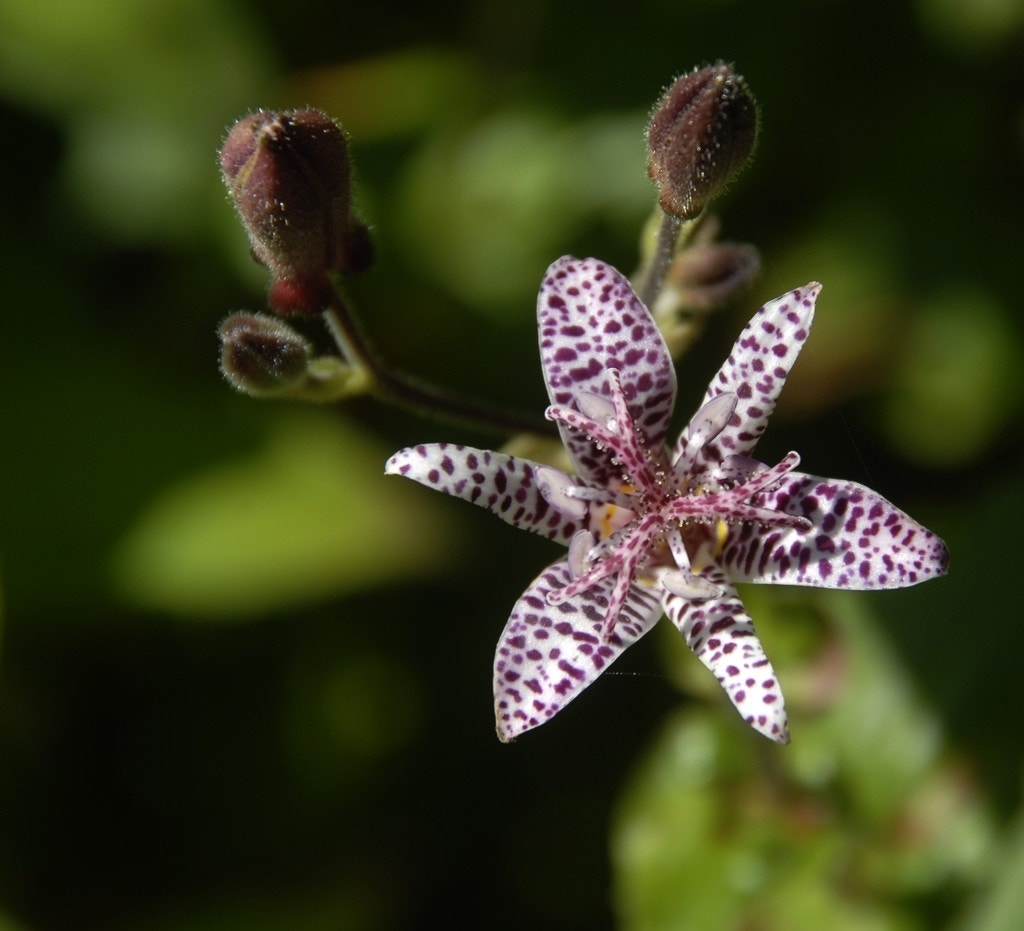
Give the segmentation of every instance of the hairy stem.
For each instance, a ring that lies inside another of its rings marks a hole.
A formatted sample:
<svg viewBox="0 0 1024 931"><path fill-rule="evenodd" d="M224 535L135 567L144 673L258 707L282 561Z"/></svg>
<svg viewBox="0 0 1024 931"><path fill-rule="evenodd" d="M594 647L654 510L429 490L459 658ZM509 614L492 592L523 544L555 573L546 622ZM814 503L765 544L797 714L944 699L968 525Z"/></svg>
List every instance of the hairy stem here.
<svg viewBox="0 0 1024 931"><path fill-rule="evenodd" d="M538 419L517 412L491 406L468 398L453 395L433 385L391 368L371 347L341 294L335 288L332 303L324 312L325 323L343 356L352 366L366 373L369 393L389 402L415 411L425 416L457 422L481 431L495 434L526 433L537 436L547 436Z"/></svg>
<svg viewBox="0 0 1024 931"><path fill-rule="evenodd" d="M699 220L684 220L679 217L663 213L654 252L642 273L637 289L638 296L645 306L652 308L662 290L671 262L679 250L690 238Z"/></svg>

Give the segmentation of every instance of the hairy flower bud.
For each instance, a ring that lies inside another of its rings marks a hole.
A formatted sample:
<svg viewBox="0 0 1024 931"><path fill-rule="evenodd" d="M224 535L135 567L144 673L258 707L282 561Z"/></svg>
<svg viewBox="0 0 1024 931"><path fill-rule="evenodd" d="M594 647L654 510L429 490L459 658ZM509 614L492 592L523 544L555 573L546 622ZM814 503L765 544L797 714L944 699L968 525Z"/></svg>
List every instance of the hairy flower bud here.
<svg viewBox="0 0 1024 931"><path fill-rule="evenodd" d="M304 110L279 113L260 111L241 119L230 131L220 153L220 163L226 185L250 237L254 257L270 269L276 279L271 291L271 307L285 313L308 313L323 310L332 295L330 272L355 273L365 270L374 260L368 229L351 215L351 167L345 135L336 123L318 110Z"/></svg>
<svg viewBox="0 0 1024 931"><path fill-rule="evenodd" d="M246 393L263 396L284 390L305 378L312 353L312 347L304 337L282 321L268 315L240 313L227 318L221 325L218 332L222 342L221 369L225 377L235 388Z"/></svg>
<svg viewBox="0 0 1024 931"><path fill-rule="evenodd" d="M665 213L685 219L694 219L742 167L752 152L756 140L758 121L757 107L744 79L727 64L719 62L714 65L695 70L677 79L662 97L652 116L648 130L648 173L659 187L659 202Z"/></svg>

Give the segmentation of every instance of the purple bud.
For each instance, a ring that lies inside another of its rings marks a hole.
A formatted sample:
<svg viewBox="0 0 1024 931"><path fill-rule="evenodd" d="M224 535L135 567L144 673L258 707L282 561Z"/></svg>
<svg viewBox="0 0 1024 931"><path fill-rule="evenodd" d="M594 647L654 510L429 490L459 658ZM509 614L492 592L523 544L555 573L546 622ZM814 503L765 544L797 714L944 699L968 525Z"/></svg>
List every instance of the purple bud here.
<svg viewBox="0 0 1024 931"><path fill-rule="evenodd" d="M268 296L268 304L272 310L284 315L293 315L316 314L325 310L331 303L335 295L334 288L328 275L323 272L312 272L301 277L288 278L280 277L272 283Z"/></svg>
<svg viewBox="0 0 1024 931"><path fill-rule="evenodd" d="M267 315L240 313L227 318L221 325L218 332L222 342L221 369L225 377L235 388L246 393L258 395L271 394L286 388L305 378L312 351L310 343L291 327L282 321Z"/></svg>
<svg viewBox="0 0 1024 931"><path fill-rule="evenodd" d="M351 216L351 169L346 137L335 121L315 109L279 113L260 111L241 119L230 131L219 155L224 180L250 237L254 257L271 270L277 282L289 282L289 291L302 291L303 300L274 306L283 312L304 313L324 310L330 272L355 273L365 270L373 261L373 250L366 227Z"/></svg>
<svg viewBox="0 0 1024 931"><path fill-rule="evenodd" d="M686 219L695 219L745 163L755 146L758 124L757 106L743 78L727 64L720 62L695 70L677 79L663 95L652 116L648 130L648 173L659 187L659 202L666 214Z"/></svg>

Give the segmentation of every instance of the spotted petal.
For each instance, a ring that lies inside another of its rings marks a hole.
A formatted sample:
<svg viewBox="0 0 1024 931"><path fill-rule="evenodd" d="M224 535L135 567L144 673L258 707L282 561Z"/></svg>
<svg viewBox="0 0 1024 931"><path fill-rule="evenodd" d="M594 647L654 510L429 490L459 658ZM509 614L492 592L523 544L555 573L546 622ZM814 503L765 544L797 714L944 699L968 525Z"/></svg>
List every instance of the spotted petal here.
<svg viewBox="0 0 1024 931"><path fill-rule="evenodd" d="M723 393L735 393L738 399L737 407L729 423L714 440L706 445L697 458L697 469L714 467L729 455L749 455L766 427L789 372L809 334L816 299L821 289L821 284L813 282L765 304L752 318L741 333L728 358L710 384L703 403ZM681 453L686 438L680 438L674 459Z"/></svg>
<svg viewBox="0 0 1024 931"><path fill-rule="evenodd" d="M573 534L583 526L550 506L538 489L536 470L540 467L528 460L499 453L456 444L438 443L405 448L394 454L386 463L385 474L401 475L434 489L484 507L515 527L529 530L567 545Z"/></svg>
<svg viewBox="0 0 1024 931"><path fill-rule="evenodd" d="M676 380L672 361L660 331L624 276L611 266L592 258L582 260L567 256L554 262L546 273L538 298L538 323L542 366L551 404L566 408L574 406L582 393L612 399L608 370L617 370L629 408L650 449L662 450L675 398ZM607 454L602 454L590 439L560 425L565 444L579 476L606 487L616 476Z"/></svg>
<svg viewBox="0 0 1024 931"><path fill-rule="evenodd" d="M565 559L545 569L518 601L499 640L495 658L494 687L497 732L501 741L508 741L548 720L599 676L621 653L654 626L663 611L656 595L634 584L609 639L602 639L602 629L614 580L610 577L554 607L547 602L548 592L567 586L572 578Z"/></svg>
<svg viewBox="0 0 1024 931"><path fill-rule="evenodd" d="M949 553L942 540L875 492L854 482L823 479L793 471L778 485L753 497L754 505L806 518L812 525L808 531L781 528L764 530L753 524L732 527L718 560L733 580L863 590L901 588L946 574Z"/></svg>
<svg viewBox="0 0 1024 931"><path fill-rule="evenodd" d="M665 613L683 634L689 647L705 666L714 674L745 721L774 742L785 744L790 740L783 697L773 669L754 630L750 617L724 574L718 571L707 571L700 576L724 590L725 596L712 600L693 600L665 591L661 597Z"/></svg>

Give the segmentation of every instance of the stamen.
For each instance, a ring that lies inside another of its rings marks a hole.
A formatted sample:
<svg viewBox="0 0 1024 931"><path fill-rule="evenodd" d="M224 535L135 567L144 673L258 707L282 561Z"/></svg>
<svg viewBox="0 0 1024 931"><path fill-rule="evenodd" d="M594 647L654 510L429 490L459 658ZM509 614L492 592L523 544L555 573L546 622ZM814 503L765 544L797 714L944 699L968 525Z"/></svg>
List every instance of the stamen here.
<svg viewBox="0 0 1024 931"><path fill-rule="evenodd" d="M637 510L640 502L635 494L617 492L611 489L602 489L583 486L572 486L566 489L566 494L573 498L596 502L602 504L612 504L631 511Z"/></svg>
<svg viewBox="0 0 1024 931"><path fill-rule="evenodd" d="M585 500L572 494L575 488L570 477L561 471L549 466L539 466L534 469L534 474L538 490L545 501L561 513L575 520L582 520L587 514L588 506Z"/></svg>
<svg viewBox="0 0 1024 931"><path fill-rule="evenodd" d="M651 464L650 456L643 446L643 438L635 426L623 393L617 369L608 369L608 375L614 419L608 417L608 399L588 393L580 393L577 397L578 411L551 404L545 413L546 418L587 434L599 449L607 451L609 462L623 469L625 481L638 487L642 493L658 490L660 484ZM596 413L600 419L591 418L588 412Z"/></svg>
<svg viewBox="0 0 1024 931"><path fill-rule="evenodd" d="M641 520L618 542L607 556L599 559L582 575L561 588L550 590L545 598L550 605L559 605L581 593L587 591L603 580L615 574L617 578L611 592L605 619L602 629L602 639L609 639L622 608L626 601L640 561L647 553L661 529L661 517L652 513ZM578 556L572 557L578 561Z"/></svg>
<svg viewBox="0 0 1024 931"><path fill-rule="evenodd" d="M580 530L575 533L569 542L567 560L570 573L573 580L583 577L587 571L588 557L595 544L594 534L586 530Z"/></svg>
<svg viewBox="0 0 1024 931"><path fill-rule="evenodd" d="M590 392L579 392L576 396L576 403L579 410L590 419L603 424L608 431L617 435L621 432L616 421L614 404L603 396Z"/></svg>
<svg viewBox="0 0 1024 931"><path fill-rule="evenodd" d="M673 467L673 484L680 488L692 472L698 453L724 430L734 414L738 400L735 393L727 392L710 399L692 418L686 430L686 442Z"/></svg>
<svg viewBox="0 0 1024 931"><path fill-rule="evenodd" d="M700 452L722 432L734 417L738 396L726 392L709 400L690 421L681 451L666 484L662 459L652 456L631 416L618 371L609 369L609 397L582 391L575 398L577 410L552 405L545 414L549 419L583 433L621 469L623 486L598 488L589 483L577 485L572 477L549 466L535 467L536 486L546 502L575 521L589 517L590 527L576 532L569 543L567 561L571 581L564 587L547 592L548 604L564 604L599 585L608 598L600 635L609 641L642 565L664 591L695 602L723 597L724 588L692 570L686 540L687 529L703 523L716 529L698 546L715 548L704 556L708 565L714 564L728 536L730 522L751 523L809 531L814 525L804 517L752 504L753 497L777 484L799 464L799 456L792 452L771 469L746 456L729 456L712 469L703 463L700 475L693 474ZM673 560L667 566L666 544ZM650 555L656 544L660 549L655 556Z"/></svg>
<svg viewBox="0 0 1024 931"><path fill-rule="evenodd" d="M550 605L558 605L579 594L588 590L605 578L619 570L622 562L616 553L612 553L605 558L598 561L577 578L564 587L550 590L545 598Z"/></svg>
<svg viewBox="0 0 1024 931"><path fill-rule="evenodd" d="M730 421L735 411L738 401L737 394L730 392L725 392L711 399L703 406L691 420L688 429L688 443L699 443L701 447L716 438Z"/></svg>
<svg viewBox="0 0 1024 931"><path fill-rule="evenodd" d="M722 597L723 589L708 580L689 572L678 569L667 570L662 576L660 584L671 593L692 601L701 601Z"/></svg>

